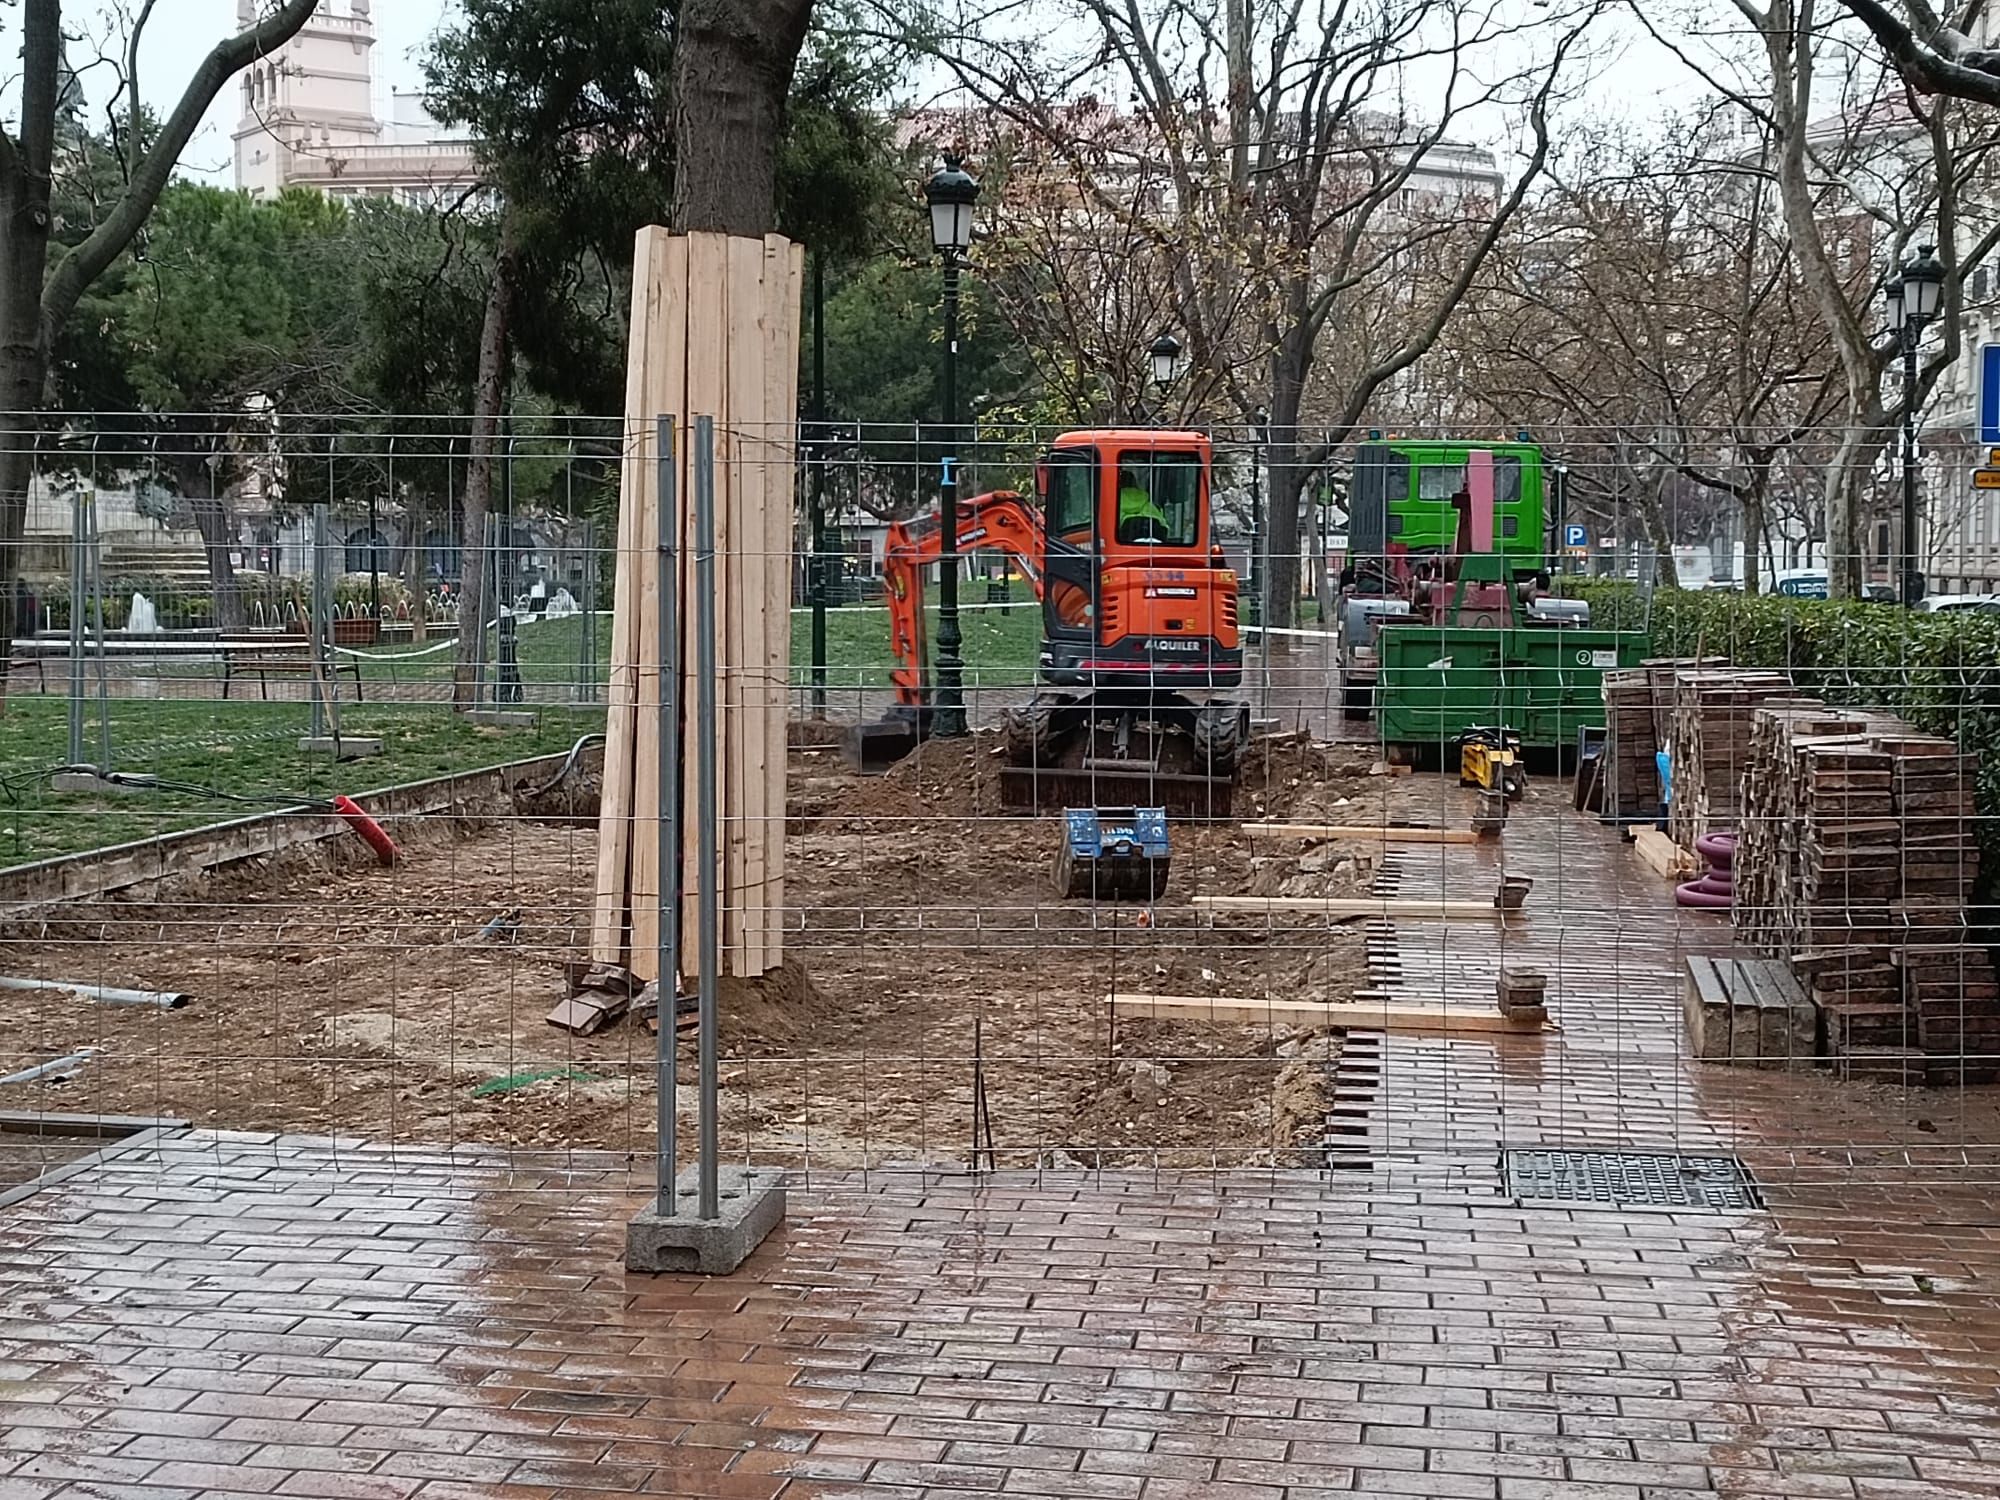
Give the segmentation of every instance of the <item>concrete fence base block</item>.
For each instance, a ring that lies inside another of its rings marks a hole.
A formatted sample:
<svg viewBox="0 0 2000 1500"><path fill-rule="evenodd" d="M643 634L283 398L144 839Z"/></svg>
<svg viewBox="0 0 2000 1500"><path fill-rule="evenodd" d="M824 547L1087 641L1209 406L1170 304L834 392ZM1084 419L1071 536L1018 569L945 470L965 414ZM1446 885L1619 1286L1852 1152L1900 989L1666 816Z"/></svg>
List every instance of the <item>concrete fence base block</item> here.
<svg viewBox="0 0 2000 1500"><path fill-rule="evenodd" d="M691 1167L682 1172L676 1182L676 1214L662 1217L655 1198L628 1222L625 1264L629 1272L726 1275L738 1268L784 1217L785 1199L782 1171L724 1167L719 1174L719 1215L714 1221L697 1219L698 1169Z"/></svg>
<svg viewBox="0 0 2000 1500"><path fill-rule="evenodd" d="M467 722L478 726L496 728L535 728L538 722L538 714L531 710L503 710L486 709L468 711L464 716Z"/></svg>
<svg viewBox="0 0 2000 1500"><path fill-rule="evenodd" d="M376 757L383 753L382 739L371 737L341 736L337 740L331 736L303 736L298 742L298 748L302 753L331 755L342 761Z"/></svg>
<svg viewBox="0 0 2000 1500"><path fill-rule="evenodd" d="M73 772L66 771L55 773L52 779L52 791L61 794L130 794L145 790L144 787L108 781L91 772Z"/></svg>

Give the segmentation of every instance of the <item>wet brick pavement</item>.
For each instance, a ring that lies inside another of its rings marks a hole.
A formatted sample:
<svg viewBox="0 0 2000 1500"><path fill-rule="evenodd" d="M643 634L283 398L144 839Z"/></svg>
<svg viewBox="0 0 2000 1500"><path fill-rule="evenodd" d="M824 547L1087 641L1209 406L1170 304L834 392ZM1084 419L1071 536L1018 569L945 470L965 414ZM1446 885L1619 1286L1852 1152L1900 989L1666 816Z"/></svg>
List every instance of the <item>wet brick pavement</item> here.
<svg viewBox="0 0 2000 1500"><path fill-rule="evenodd" d="M1713 919L1682 915L1600 828L1543 812L1515 825L1503 857L1538 881L1527 922L1499 930L1408 922L1377 934L1384 987L1480 1006L1500 957L1549 969L1561 1034L1485 1041L1382 1038L1380 1075L1360 1109L1374 1157L1368 1170L1185 1176L1130 1174L817 1180L794 1193L790 1222L733 1279L627 1278L618 1264L633 1168L621 1158L582 1158L538 1175L500 1161L316 1139L190 1134L46 1190L0 1216L0 1500L166 1500L253 1495L445 1500L628 1494L904 1500L970 1495L1158 1500L1304 1500L1331 1495L1586 1499L2000 1496L2000 1182L1983 1100L1843 1090L1817 1077L1696 1070L1680 1046L1673 996L1679 954L1728 941ZM1770 1210L1729 1214L1520 1206L1501 1194L1499 1146L1736 1151L1759 1173ZM1478 856L1431 852L1399 862L1402 890L1491 888Z"/></svg>

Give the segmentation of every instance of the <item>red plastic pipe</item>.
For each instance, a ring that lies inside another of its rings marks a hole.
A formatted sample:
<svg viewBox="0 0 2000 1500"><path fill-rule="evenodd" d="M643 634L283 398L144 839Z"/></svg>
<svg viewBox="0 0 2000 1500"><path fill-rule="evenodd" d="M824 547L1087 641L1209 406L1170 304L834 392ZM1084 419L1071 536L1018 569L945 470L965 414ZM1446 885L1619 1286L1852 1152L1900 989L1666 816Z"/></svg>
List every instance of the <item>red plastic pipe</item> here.
<svg viewBox="0 0 2000 1500"><path fill-rule="evenodd" d="M383 828L352 799L342 795L332 799L335 813L374 850L383 866L394 866L398 856L397 846Z"/></svg>

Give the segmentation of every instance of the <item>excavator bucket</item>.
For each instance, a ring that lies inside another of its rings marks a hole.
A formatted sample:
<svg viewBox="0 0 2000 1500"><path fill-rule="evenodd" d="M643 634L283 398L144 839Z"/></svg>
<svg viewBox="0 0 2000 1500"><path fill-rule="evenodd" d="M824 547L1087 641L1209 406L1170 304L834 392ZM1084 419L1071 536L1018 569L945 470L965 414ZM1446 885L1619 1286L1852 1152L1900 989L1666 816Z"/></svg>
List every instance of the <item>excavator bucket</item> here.
<svg viewBox="0 0 2000 1500"><path fill-rule="evenodd" d="M921 740L921 728L916 718L892 716L883 720L852 725L842 731L841 751L844 761L864 775L880 774L915 751Z"/></svg>

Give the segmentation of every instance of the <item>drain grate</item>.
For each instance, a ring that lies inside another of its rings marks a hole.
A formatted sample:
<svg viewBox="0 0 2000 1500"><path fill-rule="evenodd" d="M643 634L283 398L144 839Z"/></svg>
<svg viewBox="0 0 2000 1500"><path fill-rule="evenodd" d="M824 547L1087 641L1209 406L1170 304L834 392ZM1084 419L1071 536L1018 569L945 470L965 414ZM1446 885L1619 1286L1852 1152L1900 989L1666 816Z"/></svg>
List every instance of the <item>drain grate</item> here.
<svg viewBox="0 0 2000 1500"><path fill-rule="evenodd" d="M1764 1205L1753 1177L1734 1157L1517 1149L1503 1152L1506 1191L1518 1200L1579 1205L1705 1210L1719 1212L1760 1210Z"/></svg>

